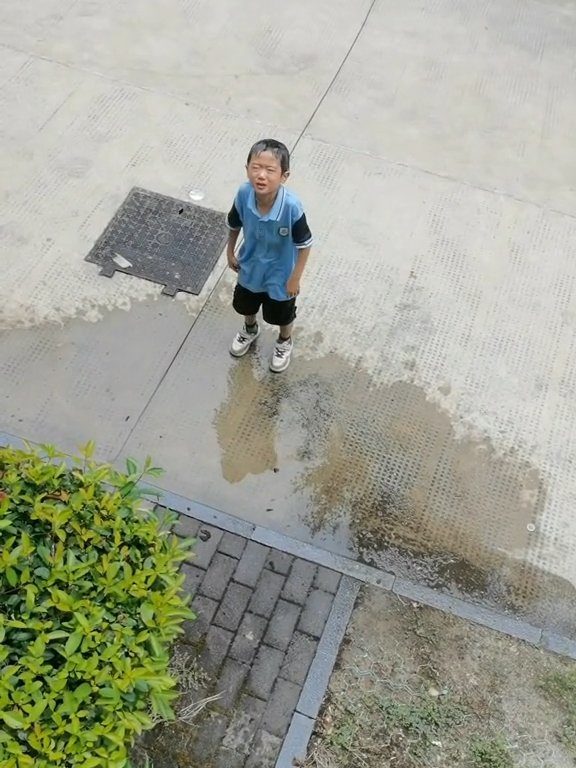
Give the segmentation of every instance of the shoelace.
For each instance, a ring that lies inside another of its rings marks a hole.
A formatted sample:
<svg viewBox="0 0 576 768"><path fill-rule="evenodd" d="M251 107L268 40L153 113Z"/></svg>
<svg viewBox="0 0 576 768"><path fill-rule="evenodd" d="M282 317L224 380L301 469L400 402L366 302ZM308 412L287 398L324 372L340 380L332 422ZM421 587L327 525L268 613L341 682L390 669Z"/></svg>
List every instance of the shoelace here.
<svg viewBox="0 0 576 768"><path fill-rule="evenodd" d="M282 345L278 344L276 345L275 350L275 356L278 357L283 358L290 347L284 342Z"/></svg>

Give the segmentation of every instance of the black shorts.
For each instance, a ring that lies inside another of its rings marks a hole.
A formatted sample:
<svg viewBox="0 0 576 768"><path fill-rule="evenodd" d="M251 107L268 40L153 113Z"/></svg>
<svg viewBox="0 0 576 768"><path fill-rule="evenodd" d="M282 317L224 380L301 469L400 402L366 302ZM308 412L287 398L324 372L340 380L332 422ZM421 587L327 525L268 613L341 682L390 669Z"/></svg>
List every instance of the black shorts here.
<svg viewBox="0 0 576 768"><path fill-rule="evenodd" d="M296 297L286 300L275 300L269 297L267 293L255 293L237 284L234 292L233 305L234 309L240 314L244 316L256 315L262 305L263 316L264 320L271 325L284 326L290 325L294 320L296 316Z"/></svg>

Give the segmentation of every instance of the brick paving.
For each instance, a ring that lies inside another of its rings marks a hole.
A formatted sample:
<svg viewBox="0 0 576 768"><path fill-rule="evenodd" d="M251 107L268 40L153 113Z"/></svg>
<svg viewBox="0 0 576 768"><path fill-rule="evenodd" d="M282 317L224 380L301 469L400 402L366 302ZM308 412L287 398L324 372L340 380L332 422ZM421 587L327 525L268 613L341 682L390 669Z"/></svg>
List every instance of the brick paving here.
<svg viewBox="0 0 576 768"><path fill-rule="evenodd" d="M173 530L179 535L196 538L193 557L181 567L185 578L184 589L190 592L197 620L186 623L183 641L197 650L201 664L212 680L205 694L222 694L200 727L193 728L188 752L201 768L274 768L334 602L341 578L339 573L186 517L180 517ZM173 756L173 766L178 768L178 758Z"/></svg>

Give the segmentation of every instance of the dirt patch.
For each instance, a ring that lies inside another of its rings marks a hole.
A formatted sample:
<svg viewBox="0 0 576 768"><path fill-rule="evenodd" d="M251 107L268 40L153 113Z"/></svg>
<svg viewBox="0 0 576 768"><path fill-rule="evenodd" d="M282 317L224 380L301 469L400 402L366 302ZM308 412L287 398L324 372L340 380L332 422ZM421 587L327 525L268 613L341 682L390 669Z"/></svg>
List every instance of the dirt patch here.
<svg viewBox="0 0 576 768"><path fill-rule="evenodd" d="M568 768L576 765L576 664L521 642L370 587L355 611L328 695L306 768L416 768L436 766L447 768Z"/></svg>

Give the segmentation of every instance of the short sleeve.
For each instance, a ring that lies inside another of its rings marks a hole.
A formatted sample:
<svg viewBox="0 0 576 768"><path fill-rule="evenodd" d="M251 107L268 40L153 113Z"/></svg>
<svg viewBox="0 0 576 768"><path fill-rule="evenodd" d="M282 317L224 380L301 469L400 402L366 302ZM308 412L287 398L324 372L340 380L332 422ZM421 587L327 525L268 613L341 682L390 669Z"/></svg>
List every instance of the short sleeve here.
<svg viewBox="0 0 576 768"><path fill-rule="evenodd" d="M242 229L242 221L238 210L235 201L232 206L228 214L227 219L227 225L230 230L236 231Z"/></svg>
<svg viewBox="0 0 576 768"><path fill-rule="evenodd" d="M297 249L302 249L310 247L312 245L313 239L305 214L303 212L300 216L292 225L292 239Z"/></svg>

